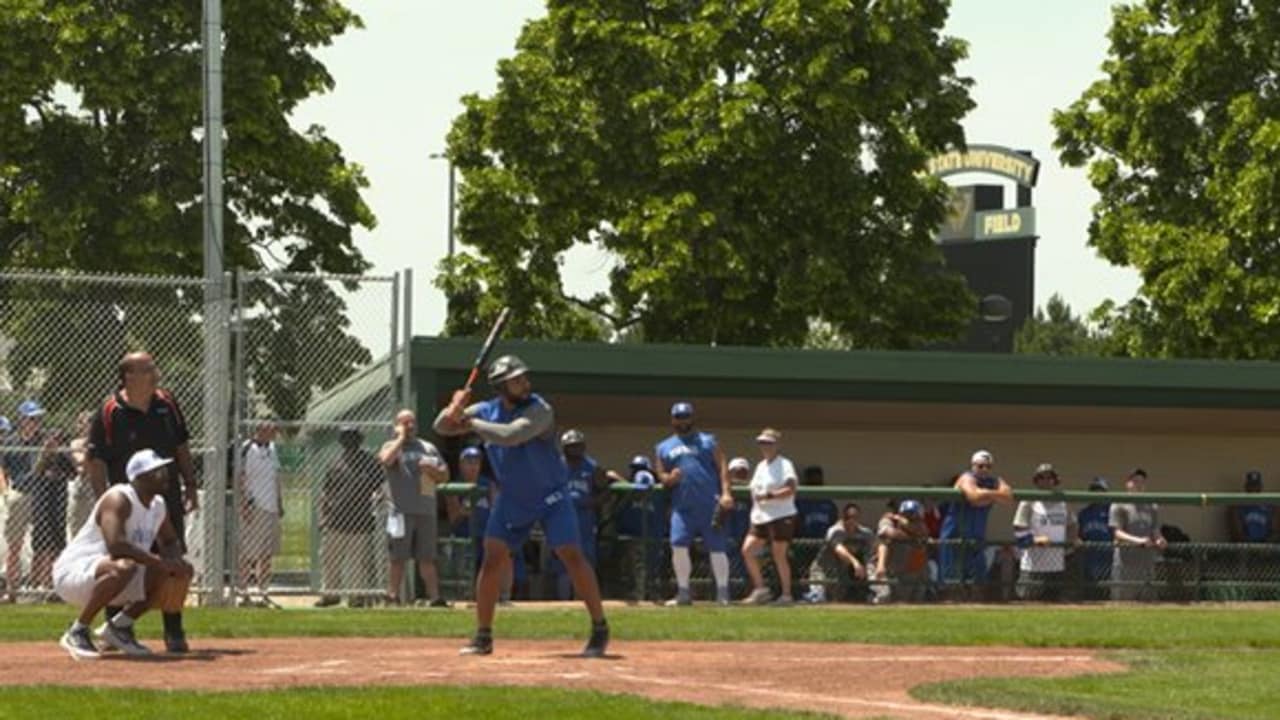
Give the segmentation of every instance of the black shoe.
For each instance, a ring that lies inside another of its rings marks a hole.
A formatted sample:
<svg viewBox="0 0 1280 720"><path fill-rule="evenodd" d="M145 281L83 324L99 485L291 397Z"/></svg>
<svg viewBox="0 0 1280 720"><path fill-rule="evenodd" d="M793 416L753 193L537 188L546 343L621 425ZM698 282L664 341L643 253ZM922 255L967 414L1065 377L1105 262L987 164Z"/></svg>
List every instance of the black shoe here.
<svg viewBox="0 0 1280 720"><path fill-rule="evenodd" d="M440 596L430 601L429 607L436 608L447 608L451 607L450 603Z"/></svg>
<svg viewBox="0 0 1280 720"><path fill-rule="evenodd" d="M472 639L469 644L460 649L459 655L491 655L493 651L493 640L491 635L481 635L477 634Z"/></svg>
<svg viewBox="0 0 1280 720"><path fill-rule="evenodd" d="M607 624L594 625L588 642L581 655L586 658L601 658L605 656L607 647L609 640L609 629Z"/></svg>
<svg viewBox="0 0 1280 720"><path fill-rule="evenodd" d="M176 632L166 632L164 636L166 651L171 654L184 654L188 653L190 649L183 631Z"/></svg>
<svg viewBox="0 0 1280 720"><path fill-rule="evenodd" d="M341 598L337 595L324 595L314 602L314 607L319 608L324 608L334 606L340 604Z"/></svg>

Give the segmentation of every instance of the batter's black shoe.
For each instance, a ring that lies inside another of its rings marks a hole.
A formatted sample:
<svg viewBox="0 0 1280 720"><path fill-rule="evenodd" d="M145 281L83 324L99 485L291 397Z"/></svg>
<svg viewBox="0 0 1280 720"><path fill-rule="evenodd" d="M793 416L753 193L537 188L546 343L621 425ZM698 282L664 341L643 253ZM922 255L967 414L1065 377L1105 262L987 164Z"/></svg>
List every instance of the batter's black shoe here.
<svg viewBox="0 0 1280 720"><path fill-rule="evenodd" d="M605 656L607 647L609 640L609 626L605 623L594 624L587 644L582 652L583 658L601 658Z"/></svg>
<svg viewBox="0 0 1280 720"><path fill-rule="evenodd" d="M493 651L493 640L491 635L481 634L477 634L472 639L469 644L460 649L459 655L491 655Z"/></svg>
<svg viewBox="0 0 1280 720"><path fill-rule="evenodd" d="M191 650L185 637L185 633L181 631L176 632L166 632L164 636L166 651L170 654L186 654Z"/></svg>

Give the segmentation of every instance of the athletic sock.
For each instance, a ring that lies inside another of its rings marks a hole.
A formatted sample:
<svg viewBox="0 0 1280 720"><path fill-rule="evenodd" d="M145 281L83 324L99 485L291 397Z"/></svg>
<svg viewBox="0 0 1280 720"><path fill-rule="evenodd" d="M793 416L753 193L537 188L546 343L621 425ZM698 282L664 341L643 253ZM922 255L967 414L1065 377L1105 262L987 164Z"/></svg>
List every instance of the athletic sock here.
<svg viewBox="0 0 1280 720"><path fill-rule="evenodd" d="M688 547L684 547L672 546L672 562L678 588L683 593L688 593L692 568L692 563Z"/></svg>
<svg viewBox="0 0 1280 720"><path fill-rule="evenodd" d="M88 626L76 619L71 626L70 629L71 632L78 632L83 631L88 629Z"/></svg>
<svg viewBox="0 0 1280 720"><path fill-rule="evenodd" d="M730 567L728 558L726 553L720 552L714 552L710 554L710 562L717 589L717 595L718 599L727 599L729 594Z"/></svg>
<svg viewBox="0 0 1280 720"><path fill-rule="evenodd" d="M182 613L169 613L167 612L163 614L163 625L165 634L183 634Z"/></svg>

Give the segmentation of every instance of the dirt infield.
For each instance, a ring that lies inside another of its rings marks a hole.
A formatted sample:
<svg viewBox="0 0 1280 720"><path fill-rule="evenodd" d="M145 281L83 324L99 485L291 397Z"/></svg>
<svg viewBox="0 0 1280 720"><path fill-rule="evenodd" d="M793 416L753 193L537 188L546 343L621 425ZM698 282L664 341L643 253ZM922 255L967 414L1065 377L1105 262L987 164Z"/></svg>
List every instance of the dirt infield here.
<svg viewBox="0 0 1280 720"><path fill-rule="evenodd" d="M581 643L565 641L498 640L496 653L489 657L458 657L459 640L386 638L288 639L205 640L190 657L146 659L155 672L124 672L128 660L113 654L91 664L73 662L54 642L5 644L0 659L0 684L47 684L204 690L245 690L324 685L347 686L450 684L491 684L590 689L712 705L727 704L822 711L850 718L893 717L929 720L1038 720L1045 716L1017 712L931 705L911 700L906 690L921 683L981 676L1059 676L1124 670L1122 665L1098 659L1089 651L1034 648L896 646L795 643L705 643L616 641L609 659L584 660L575 656ZM87 667L118 667L122 672L85 672Z"/></svg>

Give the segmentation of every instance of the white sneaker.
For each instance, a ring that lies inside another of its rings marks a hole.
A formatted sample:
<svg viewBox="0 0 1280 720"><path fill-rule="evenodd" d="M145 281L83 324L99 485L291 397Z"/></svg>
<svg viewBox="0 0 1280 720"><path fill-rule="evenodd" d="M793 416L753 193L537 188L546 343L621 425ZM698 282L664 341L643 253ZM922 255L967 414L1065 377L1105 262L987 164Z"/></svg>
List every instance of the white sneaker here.
<svg viewBox="0 0 1280 720"><path fill-rule="evenodd" d="M771 592L766 588L756 588L745 598L744 603L748 604L761 605L768 603L771 599Z"/></svg>

